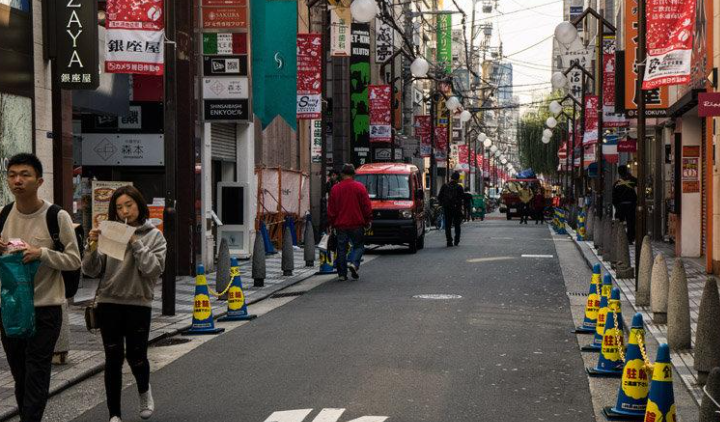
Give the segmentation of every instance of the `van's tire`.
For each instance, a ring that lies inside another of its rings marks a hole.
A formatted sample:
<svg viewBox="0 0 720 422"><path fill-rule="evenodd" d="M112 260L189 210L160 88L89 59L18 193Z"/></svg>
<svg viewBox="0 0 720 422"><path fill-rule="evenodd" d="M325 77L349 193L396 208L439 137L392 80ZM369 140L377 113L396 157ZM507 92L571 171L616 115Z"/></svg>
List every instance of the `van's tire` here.
<svg viewBox="0 0 720 422"><path fill-rule="evenodd" d="M512 220L512 217L509 211L508 213L507 211L506 216L507 220Z"/></svg>
<svg viewBox="0 0 720 422"><path fill-rule="evenodd" d="M416 254L419 248L419 238L416 237L409 242L409 250L410 254Z"/></svg>
<svg viewBox="0 0 720 422"><path fill-rule="evenodd" d="M423 230L423 234L416 240L417 249L420 250L424 249L425 245L425 233Z"/></svg>

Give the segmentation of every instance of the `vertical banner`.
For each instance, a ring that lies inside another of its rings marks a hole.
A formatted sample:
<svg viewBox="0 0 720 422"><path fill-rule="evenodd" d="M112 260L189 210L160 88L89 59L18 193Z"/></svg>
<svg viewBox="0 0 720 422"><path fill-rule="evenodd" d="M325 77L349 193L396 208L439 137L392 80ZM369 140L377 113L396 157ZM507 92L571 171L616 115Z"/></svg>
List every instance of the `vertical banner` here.
<svg viewBox="0 0 720 422"><path fill-rule="evenodd" d="M322 60L322 43L320 34L297 34L297 119L319 119L321 116L321 110L322 106L321 102L322 86L321 76Z"/></svg>
<svg viewBox="0 0 720 422"><path fill-rule="evenodd" d="M162 75L164 71L164 33L163 0L108 0L107 5L106 34L106 48L105 73L124 73L154 75Z"/></svg>
<svg viewBox="0 0 720 422"><path fill-rule="evenodd" d="M369 85L369 92L370 118L370 142L391 142L391 89L390 85Z"/></svg>
<svg viewBox="0 0 720 422"><path fill-rule="evenodd" d="M582 143L585 145L595 143L598 141L598 125L599 123L598 119L599 99L597 95L586 95L585 112L584 111L585 119L585 130Z"/></svg>
<svg viewBox="0 0 720 422"><path fill-rule="evenodd" d="M334 7L330 7L331 17L331 28L330 45L331 55L334 57L349 57L351 53L350 36L351 38L351 26L352 18L350 8L342 6L336 6Z"/></svg>
<svg viewBox="0 0 720 422"><path fill-rule="evenodd" d="M448 13L442 13L437 15L437 62L439 67L443 69L449 74L452 70L452 15Z"/></svg>
<svg viewBox="0 0 720 422"><path fill-rule="evenodd" d="M464 172L469 172L470 166L468 160L468 144L458 145L457 148L457 155L458 153L456 170Z"/></svg>
<svg viewBox="0 0 720 422"><path fill-rule="evenodd" d="M377 18L376 21L376 35L375 39L376 63L384 63L392 56L394 44L394 31L392 27L381 19Z"/></svg>
<svg viewBox="0 0 720 422"><path fill-rule="evenodd" d="M624 107L628 118L637 118L637 104L638 94L636 89L637 71L636 66L638 31L638 9L637 0L629 0L624 2L624 32L623 36L624 42L625 61L624 66ZM655 89L643 91L646 101L646 117L665 117L669 106L669 93L667 85Z"/></svg>
<svg viewBox="0 0 720 422"><path fill-rule="evenodd" d="M603 108L603 119L604 127L623 127L628 125L629 123L623 114L615 113L616 92L615 88L616 66L616 40L615 36L605 36L603 40Z"/></svg>
<svg viewBox="0 0 720 422"><path fill-rule="evenodd" d="M448 130L447 127L435 127L434 134L435 147L434 154L436 162L443 162L447 161Z"/></svg>
<svg viewBox="0 0 720 422"><path fill-rule="evenodd" d="M428 115L422 115L420 116L414 116L415 122L414 121L415 132L415 136L419 139L420 143L420 155L422 158L431 157L431 117Z"/></svg>
<svg viewBox="0 0 720 422"><path fill-rule="evenodd" d="M311 157L312 163L322 163L322 140L323 136L322 125L322 119L313 119L311 122Z"/></svg>
<svg viewBox="0 0 720 422"><path fill-rule="evenodd" d="M613 134L605 137L604 142L602 146L602 151L604 159L608 163L615 164L619 162L618 145L619 138L617 134Z"/></svg>
<svg viewBox="0 0 720 422"><path fill-rule="evenodd" d="M370 28L368 23L352 23L352 29L350 67L350 94L351 102L350 106L352 134L352 151L353 163L357 166L367 163L370 157L369 138L369 97L368 93L370 78Z"/></svg>
<svg viewBox="0 0 720 422"><path fill-rule="evenodd" d="M671 1L665 0L647 0L646 12L647 20L647 62L643 84L643 89L653 89L662 86L687 84L690 80L695 17L696 0Z"/></svg>

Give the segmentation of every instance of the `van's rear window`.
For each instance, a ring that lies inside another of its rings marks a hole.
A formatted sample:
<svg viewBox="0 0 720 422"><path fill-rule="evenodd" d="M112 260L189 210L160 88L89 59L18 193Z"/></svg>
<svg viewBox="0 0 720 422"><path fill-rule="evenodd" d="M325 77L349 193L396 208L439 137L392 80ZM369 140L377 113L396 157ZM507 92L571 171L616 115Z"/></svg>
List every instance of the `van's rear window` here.
<svg viewBox="0 0 720 422"><path fill-rule="evenodd" d="M356 181L365 185L371 199L382 200L409 200L411 197L409 182L409 176L400 174L361 174L356 176Z"/></svg>

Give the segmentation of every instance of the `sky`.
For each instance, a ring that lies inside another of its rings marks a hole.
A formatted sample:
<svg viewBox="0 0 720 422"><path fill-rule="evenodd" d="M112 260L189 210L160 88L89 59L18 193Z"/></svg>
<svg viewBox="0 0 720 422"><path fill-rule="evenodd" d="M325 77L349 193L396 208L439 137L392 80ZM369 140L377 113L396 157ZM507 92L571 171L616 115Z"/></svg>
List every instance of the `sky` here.
<svg viewBox="0 0 720 422"><path fill-rule="evenodd" d="M552 45L552 36L556 25L562 21L563 0L496 0L497 6L490 14L482 14L483 0L478 0L476 8L476 21L480 23L493 22L493 40L491 45L496 48L502 40L503 54L514 67L514 92L523 104L532 101L533 95L542 92L548 92L550 88ZM470 17L472 8L472 0L455 0ZM454 8L452 0L445 0L444 8L449 9ZM545 83L543 86L533 84Z"/></svg>

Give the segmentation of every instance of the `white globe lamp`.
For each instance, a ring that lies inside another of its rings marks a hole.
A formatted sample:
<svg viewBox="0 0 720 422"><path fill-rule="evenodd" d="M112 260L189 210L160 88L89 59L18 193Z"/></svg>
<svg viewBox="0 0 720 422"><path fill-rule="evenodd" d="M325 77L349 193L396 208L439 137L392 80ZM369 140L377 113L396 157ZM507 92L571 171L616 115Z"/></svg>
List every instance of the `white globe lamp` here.
<svg viewBox="0 0 720 422"><path fill-rule="evenodd" d="M491 139L487 138L483 141L484 148L490 148L492 146L492 142Z"/></svg>
<svg viewBox="0 0 720 422"><path fill-rule="evenodd" d="M494 154L496 158L499 158L502 154L503 153L499 150L496 150Z"/></svg>
<svg viewBox="0 0 720 422"><path fill-rule="evenodd" d="M421 57L417 57L411 64L410 68L412 75L419 78L423 78L427 76L429 69L429 65L428 61Z"/></svg>
<svg viewBox="0 0 720 422"><path fill-rule="evenodd" d="M460 121L463 123L465 123L471 120L472 116L472 114L467 110L463 110L460 115Z"/></svg>
<svg viewBox="0 0 720 422"><path fill-rule="evenodd" d="M561 44L568 45L572 44L576 40L578 36L578 32L576 27L572 23L565 21L557 25L554 32L555 37Z"/></svg>
<svg viewBox="0 0 720 422"><path fill-rule="evenodd" d="M553 131L549 129L545 129L543 132L543 137L550 138L552 137L553 133Z"/></svg>
<svg viewBox="0 0 720 422"><path fill-rule="evenodd" d="M481 143L484 143L487 138L487 136L484 132L480 132L477 137L477 141Z"/></svg>
<svg viewBox="0 0 720 422"><path fill-rule="evenodd" d="M549 144L550 142L550 138L543 137L542 139L542 143L545 144Z"/></svg>
<svg viewBox="0 0 720 422"><path fill-rule="evenodd" d="M558 115L562 112L562 108L561 104L557 101L556 102L555 100L550 103L549 108L550 112L554 115Z"/></svg>
<svg viewBox="0 0 720 422"><path fill-rule="evenodd" d="M494 145L493 144L490 148L491 155L492 154L493 154L498 151L498 147Z"/></svg>
<svg viewBox="0 0 720 422"><path fill-rule="evenodd" d="M548 117L546 121L546 124L548 128L553 129L557 126L558 122L557 121L554 117L550 116L552 117Z"/></svg>
<svg viewBox="0 0 720 422"><path fill-rule="evenodd" d="M507 164L507 159L503 157L504 158L500 158L502 159L500 160L503 165Z"/></svg>
<svg viewBox="0 0 720 422"><path fill-rule="evenodd" d="M460 102L457 97L453 96L449 97L446 101L446 108L451 111L455 111L457 109L461 106Z"/></svg>
<svg viewBox="0 0 720 422"><path fill-rule="evenodd" d="M567 85L568 81L567 77L561 72L556 72L552 75L551 79L551 83L553 88L556 89L561 89L565 87Z"/></svg>
<svg viewBox="0 0 720 422"><path fill-rule="evenodd" d="M362 23L368 23L372 21L377 16L378 12L378 7L374 0L354 0L350 7L352 16L355 21Z"/></svg>

